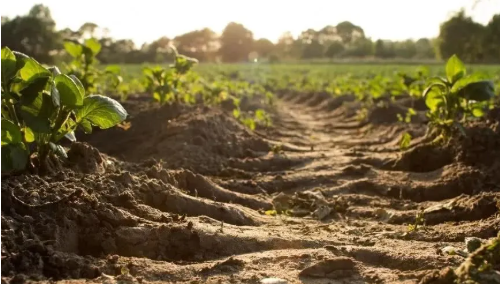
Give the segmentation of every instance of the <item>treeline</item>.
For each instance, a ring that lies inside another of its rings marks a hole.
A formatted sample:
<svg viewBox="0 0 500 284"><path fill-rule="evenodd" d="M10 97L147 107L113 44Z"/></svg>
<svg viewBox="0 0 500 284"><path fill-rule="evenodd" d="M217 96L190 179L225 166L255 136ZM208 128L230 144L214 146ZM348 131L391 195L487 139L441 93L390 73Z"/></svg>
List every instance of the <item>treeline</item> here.
<svg viewBox="0 0 500 284"><path fill-rule="evenodd" d="M309 29L302 32L298 37L294 37L288 32L284 33L276 44L264 38L255 39L252 32L240 24L232 22L227 25L221 35L207 28L190 32L171 39L164 37L138 47L129 39L114 39L106 35L106 30L93 23L85 23L76 31L68 29L56 30L54 21L48 7L39 4L34 6L27 15L18 16L12 19L2 17L1 45L29 54L42 62L49 63L59 60L64 60L63 38L82 39L92 37L97 37L102 45L102 51L97 58L103 63L135 63L154 62L158 63L170 61L172 55L169 45L174 44L180 53L205 62L242 62L256 59L274 62L283 60L314 59L378 58L383 59L441 59L456 54L467 62L500 63L500 14L495 15L486 26L475 22L461 11L441 25L439 36L434 39L422 38L416 41L410 40L401 41L373 40L366 36L363 28L347 21L333 26L327 26L320 30Z"/></svg>

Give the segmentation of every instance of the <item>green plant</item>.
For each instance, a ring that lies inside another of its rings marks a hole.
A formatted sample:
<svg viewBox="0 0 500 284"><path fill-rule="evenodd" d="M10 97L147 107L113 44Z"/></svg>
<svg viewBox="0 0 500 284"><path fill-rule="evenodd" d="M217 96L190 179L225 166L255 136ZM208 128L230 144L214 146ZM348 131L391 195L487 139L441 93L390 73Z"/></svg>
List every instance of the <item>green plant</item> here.
<svg viewBox="0 0 500 284"><path fill-rule="evenodd" d="M414 224L409 224L408 227L408 232L415 232L419 230L419 226L423 226L425 224L424 211L422 210L418 212L417 212Z"/></svg>
<svg viewBox="0 0 500 284"><path fill-rule="evenodd" d="M70 75L75 75L81 82L85 90L88 94L95 93L103 93L109 91L116 91L123 80L120 74L121 70L119 66L115 65L108 66L102 71L97 67L98 61L96 57L101 52L101 45L95 38L90 38L81 43L77 40L69 39L64 39L64 47L67 53L72 57L72 61L68 64L64 64Z"/></svg>
<svg viewBox="0 0 500 284"><path fill-rule="evenodd" d="M426 104L429 108L427 115L430 120L430 127L436 130L436 142L446 140L450 137L450 133L454 128L458 129L465 135L463 125L469 118L476 117L482 117L491 104L491 101L495 94L493 82L485 79L483 75L479 74L475 74L467 75L465 66L457 56L453 55L446 63L446 78L440 77L430 78L427 83L428 85L423 94Z"/></svg>
<svg viewBox="0 0 500 284"><path fill-rule="evenodd" d="M415 116L417 114L416 111L412 108L408 108L407 112L404 118L403 117L402 115L398 113L397 115L398 121L406 123L410 123L411 121L412 116Z"/></svg>
<svg viewBox="0 0 500 284"><path fill-rule="evenodd" d="M408 132L404 132L400 140L399 145L401 150L405 150L409 148L411 141L412 137Z"/></svg>
<svg viewBox="0 0 500 284"><path fill-rule="evenodd" d="M153 93L153 98L161 104L172 101L179 102L182 84L182 80L187 73L191 70L198 61L193 58L178 54L177 50L172 45L171 47L175 54L175 59L174 64L171 64L169 69L165 69L159 66L152 68L147 67L142 71L146 78L146 89Z"/></svg>
<svg viewBox="0 0 500 284"><path fill-rule="evenodd" d="M2 110L1 114L2 150L2 170L24 170L30 162L31 155L36 153L38 165L43 166L49 156L56 154L66 158L65 149L57 143L64 137L76 142L74 131L79 127L86 133L90 133L93 125L103 129L109 128L123 121L127 116L127 112L119 103L112 99L104 96L94 95L85 96L85 90L82 84L76 76L62 74L57 67L46 68L35 60L22 53L12 51L5 46L1 51L1 90Z"/></svg>

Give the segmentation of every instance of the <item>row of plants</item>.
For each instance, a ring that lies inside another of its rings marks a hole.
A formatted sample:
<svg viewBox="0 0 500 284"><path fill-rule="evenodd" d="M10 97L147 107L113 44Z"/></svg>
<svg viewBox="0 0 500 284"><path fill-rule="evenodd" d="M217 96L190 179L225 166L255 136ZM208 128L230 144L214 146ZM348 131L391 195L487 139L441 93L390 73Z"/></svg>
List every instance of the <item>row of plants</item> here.
<svg viewBox="0 0 500 284"><path fill-rule="evenodd" d="M17 170L44 165L49 157L56 155L65 159L66 154L59 142L64 138L75 142L75 131L80 128L83 133L90 133L93 127L104 129L112 127L127 119L127 112L113 96L125 101L130 93L146 92L159 104L173 103L215 105L231 103L233 116L253 131L259 125L266 127L271 126L272 118L266 110L275 106L274 93L282 91L304 93L325 92L333 97L350 94L362 103L361 112L384 100L397 100L399 96L408 95L414 100L424 99L428 109L429 126L436 143L446 142L455 128L464 133L464 122L482 117L495 103L495 84L498 91L500 76L494 77L491 73L475 72L468 74L464 65L457 56L452 56L446 63L445 76L435 76L430 68L422 66L412 70L406 68L405 72L382 72L366 69L361 72L317 72L322 68L312 69L277 68L268 66L241 68L230 66L213 66L209 69L197 68L197 60L180 54L172 47L175 57L173 64L165 67L159 66L143 68L141 77L123 81L123 72L119 66L100 66L96 57L102 48L94 38L82 42L66 39L64 47L73 60L62 65L63 72L56 66L44 66L29 56L3 47L2 55L2 170ZM242 109L242 101L257 98L261 101L259 108L249 111ZM410 107L406 116L398 115L400 122L409 123L416 112ZM408 148L412 137L406 132L401 139L401 149Z"/></svg>

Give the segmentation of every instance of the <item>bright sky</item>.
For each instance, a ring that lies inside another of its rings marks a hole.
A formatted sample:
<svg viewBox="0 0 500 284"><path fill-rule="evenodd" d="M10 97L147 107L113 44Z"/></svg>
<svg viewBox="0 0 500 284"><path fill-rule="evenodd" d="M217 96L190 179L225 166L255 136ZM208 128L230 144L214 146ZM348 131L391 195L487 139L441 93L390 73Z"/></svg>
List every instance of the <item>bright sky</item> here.
<svg viewBox="0 0 500 284"><path fill-rule="evenodd" d="M474 0L336 0L176 0L151 0L129 1L93 0L78 1L46 0L17 0L15 1L1 1L1 15L11 17L21 14L26 14L34 4L41 3L49 7L59 29L66 28L77 29L85 22L93 22L110 30L110 36L117 39L125 38L134 40L137 45L152 41L162 36L173 37L180 34L205 27L210 28L220 34L229 21L233 21L241 23L252 31L255 38L265 37L275 42L283 32L288 31L295 35L308 28L319 29L327 25L335 25L339 22L347 20L363 28L366 35L374 39L384 39L399 40L411 38L432 37L438 35L439 25L462 6L475 21L486 24L495 13L500 13L500 0L483 0L472 10Z"/></svg>

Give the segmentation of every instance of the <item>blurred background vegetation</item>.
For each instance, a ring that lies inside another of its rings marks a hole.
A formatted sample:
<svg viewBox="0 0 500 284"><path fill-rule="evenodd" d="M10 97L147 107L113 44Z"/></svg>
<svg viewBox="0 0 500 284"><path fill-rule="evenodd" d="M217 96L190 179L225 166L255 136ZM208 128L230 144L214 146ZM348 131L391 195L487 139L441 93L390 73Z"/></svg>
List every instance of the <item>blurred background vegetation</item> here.
<svg viewBox="0 0 500 284"><path fill-rule="evenodd" d="M27 54L44 63L50 64L68 60L67 55L63 50L63 39L68 38L80 40L96 36L103 47L97 59L104 64L164 63L172 60L172 55L169 45L174 44L181 54L196 58L201 62L246 62L250 61L269 62L346 62L366 61L375 62L414 62L427 63L438 62L455 54L468 63L500 63L500 14L494 15L486 26L475 22L462 10L443 22L440 26L439 35L435 38L421 38L417 40L392 41L386 40L373 40L366 35L362 27L348 21L326 26L320 30L308 29L296 37L286 31L275 44L266 38L254 38L252 31L240 24L234 22L228 23L220 36L209 28L192 31L172 38L163 37L137 47L132 39L114 39L101 32L98 37L96 31L105 29L92 22L83 23L78 30L67 29L57 30L55 21L52 17L49 7L39 4L32 7L27 14L12 18L2 17L1 45Z"/></svg>

